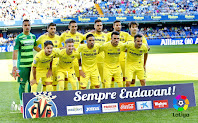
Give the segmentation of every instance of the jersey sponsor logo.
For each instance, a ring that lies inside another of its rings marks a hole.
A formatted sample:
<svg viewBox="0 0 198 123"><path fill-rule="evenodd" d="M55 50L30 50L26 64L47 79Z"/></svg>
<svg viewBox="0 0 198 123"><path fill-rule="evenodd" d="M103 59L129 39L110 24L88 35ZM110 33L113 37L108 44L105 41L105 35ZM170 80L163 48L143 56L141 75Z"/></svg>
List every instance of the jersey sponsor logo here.
<svg viewBox="0 0 198 123"><path fill-rule="evenodd" d="M102 104L102 111L105 112L117 112L118 110L118 103L110 103L108 104Z"/></svg>
<svg viewBox="0 0 198 123"><path fill-rule="evenodd" d="M56 117L58 112L57 109L56 104L52 101L58 96L54 95L53 97L51 92L34 92L35 97L30 100L27 104L25 108L25 118L39 118L52 117Z"/></svg>
<svg viewBox="0 0 198 123"><path fill-rule="evenodd" d="M65 107L67 108L67 115L78 114L83 114L83 105L78 105L74 106L69 106Z"/></svg>
<svg viewBox="0 0 198 123"><path fill-rule="evenodd" d="M98 104L94 105L86 105L84 106L84 110L85 114L96 113L100 113L101 111L101 106Z"/></svg>
<svg viewBox="0 0 198 123"><path fill-rule="evenodd" d="M120 111L126 111L135 110L136 109L135 106L135 102L127 102L125 103L119 103L120 109Z"/></svg>
<svg viewBox="0 0 198 123"><path fill-rule="evenodd" d="M169 107L168 102L168 100L154 100L153 103L154 109L161 108L168 108Z"/></svg>
<svg viewBox="0 0 198 123"><path fill-rule="evenodd" d="M128 52L132 55L141 56L143 54L138 54L130 51Z"/></svg>
<svg viewBox="0 0 198 123"><path fill-rule="evenodd" d="M136 101L137 109L138 110L143 110L152 109L152 102L150 101L138 101L137 103Z"/></svg>

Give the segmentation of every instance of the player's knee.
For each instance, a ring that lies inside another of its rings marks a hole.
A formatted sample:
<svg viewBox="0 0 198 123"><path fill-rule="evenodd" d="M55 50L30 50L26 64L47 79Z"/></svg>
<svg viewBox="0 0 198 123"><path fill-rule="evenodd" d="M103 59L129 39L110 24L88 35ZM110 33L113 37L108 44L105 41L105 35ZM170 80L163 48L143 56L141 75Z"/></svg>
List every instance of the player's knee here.
<svg viewBox="0 0 198 123"><path fill-rule="evenodd" d="M146 82L145 80L140 80L141 85L144 86L145 86Z"/></svg>
<svg viewBox="0 0 198 123"><path fill-rule="evenodd" d="M135 84L135 79L132 79L132 80L131 84Z"/></svg>
<svg viewBox="0 0 198 123"><path fill-rule="evenodd" d="M132 82L128 81L126 83L126 87L130 87L130 83Z"/></svg>
<svg viewBox="0 0 198 123"><path fill-rule="evenodd" d="M96 89L100 88L100 85L95 85L95 88L98 88Z"/></svg>
<svg viewBox="0 0 198 123"><path fill-rule="evenodd" d="M80 77L77 77L77 78L80 83Z"/></svg>
<svg viewBox="0 0 198 123"><path fill-rule="evenodd" d="M81 87L82 90L85 90L87 88L85 87Z"/></svg>
<svg viewBox="0 0 198 123"><path fill-rule="evenodd" d="M45 82L45 85L52 85L52 82Z"/></svg>

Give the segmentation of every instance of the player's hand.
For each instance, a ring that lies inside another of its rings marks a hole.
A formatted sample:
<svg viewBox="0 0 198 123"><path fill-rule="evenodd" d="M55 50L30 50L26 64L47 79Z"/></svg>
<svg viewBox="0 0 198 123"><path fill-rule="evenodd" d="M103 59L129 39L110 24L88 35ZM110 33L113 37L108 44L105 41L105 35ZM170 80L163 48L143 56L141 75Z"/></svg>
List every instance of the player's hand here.
<svg viewBox="0 0 198 123"><path fill-rule="evenodd" d="M13 66L12 75L15 79L16 81L16 77L20 77L19 72L17 67L15 66L14 68Z"/></svg>
<svg viewBox="0 0 198 123"><path fill-rule="evenodd" d="M46 75L47 77L48 78L52 76L53 75L52 70L53 69L49 69Z"/></svg>
<svg viewBox="0 0 198 123"><path fill-rule="evenodd" d="M30 82L30 84L31 86L35 84L36 83L37 83L36 79L32 79Z"/></svg>
<svg viewBox="0 0 198 123"><path fill-rule="evenodd" d="M81 70L79 70L80 77L81 75L84 79L86 77L85 73Z"/></svg>

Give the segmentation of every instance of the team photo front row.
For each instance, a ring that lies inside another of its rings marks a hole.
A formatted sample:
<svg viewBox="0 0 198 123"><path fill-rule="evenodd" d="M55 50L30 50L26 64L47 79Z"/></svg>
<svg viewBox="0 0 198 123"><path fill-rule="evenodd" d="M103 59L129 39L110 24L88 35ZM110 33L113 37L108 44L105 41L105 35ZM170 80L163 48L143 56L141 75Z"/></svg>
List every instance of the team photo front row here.
<svg viewBox="0 0 198 123"><path fill-rule="evenodd" d="M148 54L148 49L147 45L142 43L142 35L137 33L134 37L134 42L128 42L124 43L120 42L120 33L115 31L111 33L111 41L107 42L102 45L95 43L95 39L93 34L88 34L86 37L87 44L80 44L76 50L73 43L75 42L72 38L65 40L65 47L59 48L54 48L54 44L50 41L44 41L44 49L35 55L32 65L31 73L30 78L31 92L37 92L38 84L41 79L43 87L42 91L60 91L69 90L68 83L70 83L72 87L72 90L83 89L110 88L115 87L114 82L116 82L118 87L127 87L134 86L134 83L132 83L132 79L139 78L141 86L145 86L146 82L145 77L146 79L145 70L146 61ZM125 77L123 77L120 60L120 57L125 57ZM78 66L78 70L75 70L74 66Z"/></svg>

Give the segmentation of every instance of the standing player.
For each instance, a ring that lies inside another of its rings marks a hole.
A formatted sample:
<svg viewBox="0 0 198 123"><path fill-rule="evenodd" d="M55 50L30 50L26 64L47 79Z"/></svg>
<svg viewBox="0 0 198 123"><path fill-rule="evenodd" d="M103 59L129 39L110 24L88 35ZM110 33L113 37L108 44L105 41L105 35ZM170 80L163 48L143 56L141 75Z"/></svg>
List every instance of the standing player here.
<svg viewBox="0 0 198 123"><path fill-rule="evenodd" d="M67 39L72 38L74 41L74 46L76 50L79 46L79 45L83 43L84 39L84 38L83 34L82 34L78 32L77 31L78 27L76 21L72 20L72 22L71 20L68 27L69 29L68 33L67 31L61 34L61 42L65 42ZM74 69L79 82L80 82L79 72L79 68L78 59L76 58L73 63L74 63Z"/></svg>
<svg viewBox="0 0 198 123"><path fill-rule="evenodd" d="M124 43L128 41L129 34L126 32L121 31L121 26L122 28L121 22L119 20L115 20L117 21L114 21L113 25L114 31L116 31L120 33L120 37L118 38L120 38L120 42ZM125 80L125 52L121 52L120 57L119 59L123 75L123 86L124 88L126 83ZM107 35L108 41L110 41L111 40L111 36L112 32L109 32ZM114 82L112 82L112 87L114 87Z"/></svg>
<svg viewBox="0 0 198 123"><path fill-rule="evenodd" d="M147 54L148 50L147 45L142 43L142 35L140 34L136 34L134 37L135 42L127 42L125 46L127 49L127 54L126 63L127 67L126 68L126 87L129 87L131 83L132 78L134 74L135 73L140 81L141 85L144 86L145 86L146 81L145 80L145 73L144 71L146 63L146 61L147 60L143 60L143 57L145 58L144 59L147 59L148 53ZM143 53L145 55L143 56Z"/></svg>
<svg viewBox="0 0 198 123"><path fill-rule="evenodd" d="M130 41L134 42L134 37L137 33L138 32L138 28L139 24L136 22L130 22L129 25L129 29L131 33L131 34L128 39L128 41ZM145 43L148 48L149 51L150 49L150 47L149 47L146 39L143 35L142 38L142 42L144 45ZM136 76L134 73L133 77L132 82L130 86L135 86L135 80ZM147 59L143 58L145 59L145 63Z"/></svg>
<svg viewBox="0 0 198 123"><path fill-rule="evenodd" d="M86 36L87 44L83 44L78 48L78 52L81 54L82 63L82 67L80 62L79 71L80 75L80 88L82 89L86 89L89 80L90 78L91 84L91 85L95 87L95 88L99 88L100 87L99 80L99 72L98 70L96 58L99 52L100 46L99 44L95 44L95 39L93 35L94 34L89 34Z"/></svg>
<svg viewBox="0 0 198 123"><path fill-rule="evenodd" d="M34 60L32 66L32 72L33 76L32 76L30 84L31 84L32 90L30 91L35 92L37 91L37 88L39 79L42 79L43 83L44 81L46 86L46 91L53 91L53 87L52 85L53 81L52 72L51 61L52 63L53 58L57 57L57 52L55 48L53 51L53 45L52 41L46 41L44 44L44 50L42 50L38 53L36 55L34 58Z"/></svg>
<svg viewBox="0 0 198 123"><path fill-rule="evenodd" d="M54 46L54 48L61 48L62 46L61 39L60 41L60 36L59 36L55 34L56 30L56 24L54 23L50 23L47 27L47 29L48 33L46 34L41 35L37 40L37 45L39 45L40 44L43 50L44 48L44 42L47 41L52 41L52 42ZM58 58L54 58L53 61L52 67L53 73L53 90L56 91L57 80L56 75L57 72L56 72L58 60ZM46 91L46 86L44 82L43 81L42 79L43 88L42 91Z"/></svg>
<svg viewBox="0 0 198 123"><path fill-rule="evenodd" d="M93 34L95 38L95 42L96 44L100 44L101 47L106 41L107 43L107 38L105 33L102 32L103 28L103 25L101 20L100 19L96 19L95 22L94 26L95 30L96 31L90 32L84 35L87 35L91 33ZM97 54L97 64L99 72L101 79L102 86L104 89L103 75L104 59L104 52L101 52L101 54L100 52L98 56ZM93 88L92 85L91 88Z"/></svg>
<svg viewBox="0 0 198 123"><path fill-rule="evenodd" d="M20 83L19 90L20 103L22 107L23 106L22 99L22 93L26 92L25 91L25 85L28 80L28 92L32 91L29 83L30 76L31 66L33 59L33 47L36 51L40 51L40 48L36 47L36 37L34 34L30 33L31 28L29 20L24 20L23 23L22 28L23 26L23 32L16 37L13 55L13 68L12 73L15 78L16 76L14 75L18 74L17 70L18 72L19 70L18 82ZM21 112L23 111L22 108L21 106ZM17 61L18 58L18 62ZM18 57L17 56L18 54Z"/></svg>
<svg viewBox="0 0 198 123"><path fill-rule="evenodd" d="M79 60L79 53L73 51L74 49L74 40L72 39L67 39L65 42L66 46L65 44L66 49L61 50L59 54L59 61L57 69L57 78L59 86L59 91L62 91L67 88L67 85L69 81L71 83L72 87L73 90L77 90L77 82L73 63L74 59L78 57ZM67 79L68 82L64 82L66 81L65 80L67 77Z"/></svg>
<svg viewBox="0 0 198 123"><path fill-rule="evenodd" d="M122 42L118 42L120 41L120 37L119 32L112 32L111 37L111 41L103 44L101 48L100 47L100 52L104 51L105 56L104 61L104 78L105 88L110 88L111 86L111 81L113 76L115 80L118 84L118 87L123 87L122 80L122 71L121 69L119 59L121 51L122 53L125 49L124 48L124 44Z"/></svg>

